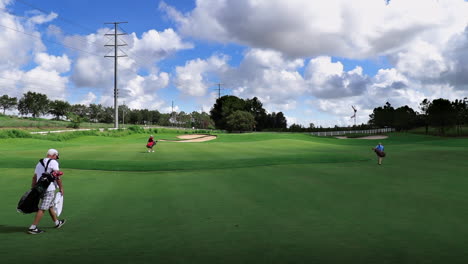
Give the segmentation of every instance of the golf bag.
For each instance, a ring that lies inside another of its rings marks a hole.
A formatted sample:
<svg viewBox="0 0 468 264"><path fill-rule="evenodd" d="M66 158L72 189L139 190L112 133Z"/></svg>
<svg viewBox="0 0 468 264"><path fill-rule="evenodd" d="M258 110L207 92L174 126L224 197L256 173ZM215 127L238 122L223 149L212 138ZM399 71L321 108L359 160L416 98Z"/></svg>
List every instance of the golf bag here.
<svg viewBox="0 0 468 264"><path fill-rule="evenodd" d="M148 142L146 146L147 148L151 148L155 146L156 144L156 142L152 141L150 142Z"/></svg>
<svg viewBox="0 0 468 264"><path fill-rule="evenodd" d="M21 198L19 202L17 207L17 211L26 214L27 214L39 211L38 205L41 198L51 183L55 181L55 177L49 173L47 173L47 169L51 160L50 158L45 166L42 158L39 162L43 165L45 169L45 173L42 174L40 178L37 182L35 186L25 193Z"/></svg>
<svg viewBox="0 0 468 264"><path fill-rule="evenodd" d="M376 154L378 157L382 157L382 158L386 156L386 153L383 151L381 151L377 149L374 150Z"/></svg>

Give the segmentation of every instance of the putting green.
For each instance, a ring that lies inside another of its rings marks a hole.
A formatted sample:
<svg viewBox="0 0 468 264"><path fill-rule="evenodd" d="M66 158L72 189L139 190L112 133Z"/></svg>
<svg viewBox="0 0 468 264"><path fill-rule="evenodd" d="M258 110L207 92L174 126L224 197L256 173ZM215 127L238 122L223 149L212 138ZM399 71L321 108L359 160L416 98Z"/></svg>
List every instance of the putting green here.
<svg viewBox="0 0 468 264"><path fill-rule="evenodd" d="M69 263L153 263L454 263L466 263L468 204L468 139L447 139L414 135L396 134L382 141L389 155L379 167L371 149L378 142L349 139L320 138L299 134L258 133L254 134L220 134L216 140L200 143L159 142L154 153L145 152L146 135L133 135L119 138L103 137L82 137L63 142L32 139L0 139L0 184L4 187L0 207L0 254L2 263L47 263L52 251L55 261ZM47 232L36 236L24 234L34 215L19 215L15 210L18 199L27 190L37 160L51 147L59 149L64 177L65 195L63 216L69 221L61 230L55 230L48 216L44 217L39 226ZM156 138L176 138L174 134L155 134Z"/></svg>

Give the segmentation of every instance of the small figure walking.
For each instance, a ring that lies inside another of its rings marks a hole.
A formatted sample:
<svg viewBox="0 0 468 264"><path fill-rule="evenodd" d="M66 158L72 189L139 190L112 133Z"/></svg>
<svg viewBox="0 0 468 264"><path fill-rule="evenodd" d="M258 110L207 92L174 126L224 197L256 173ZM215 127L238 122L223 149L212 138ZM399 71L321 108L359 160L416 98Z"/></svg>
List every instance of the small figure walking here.
<svg viewBox="0 0 468 264"><path fill-rule="evenodd" d="M156 145L157 141L154 141L154 139L153 135L151 135L146 146L148 148L148 152L154 152L153 146L154 147Z"/></svg>
<svg viewBox="0 0 468 264"><path fill-rule="evenodd" d="M382 161L383 159L386 155L386 153L384 151L384 145L383 147L382 143L378 143L378 145L374 148L373 149L376 154L378 158L378 165L382 165Z"/></svg>

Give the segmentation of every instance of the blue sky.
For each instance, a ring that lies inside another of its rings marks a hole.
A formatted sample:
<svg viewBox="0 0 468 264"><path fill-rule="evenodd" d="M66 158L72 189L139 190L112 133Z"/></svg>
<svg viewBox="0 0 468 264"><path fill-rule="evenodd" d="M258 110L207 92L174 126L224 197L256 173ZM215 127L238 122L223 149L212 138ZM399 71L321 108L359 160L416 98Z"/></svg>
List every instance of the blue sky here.
<svg viewBox="0 0 468 264"><path fill-rule="evenodd" d="M157 1L153 0L117 1L0 0L0 46L4 47L0 62L0 93L18 97L27 90L45 93L52 99L61 99L75 103L112 105L112 60L103 58L106 52L102 45L109 40L102 36L107 32L104 22L129 21L121 27L130 35L121 37L129 45L121 49L130 56L120 59L119 67L121 96L120 100L133 108L147 108L167 112L174 100L178 110L190 112L210 109L216 98L215 83L224 82L224 93L247 98L258 96L270 112L284 111L290 125L295 122L307 125L312 122L322 126L351 125L352 104L358 107L358 122L366 122L372 109L388 101L397 106L408 105L416 109L422 99L443 97L451 99L462 98L467 94L467 85L460 76L466 76L467 70L463 62L467 55L467 2L462 0L439 1L435 0L393 0L387 6L384 1L368 0L344 1L298 0L294 1L272 0L231 0L223 1L209 0Z"/></svg>

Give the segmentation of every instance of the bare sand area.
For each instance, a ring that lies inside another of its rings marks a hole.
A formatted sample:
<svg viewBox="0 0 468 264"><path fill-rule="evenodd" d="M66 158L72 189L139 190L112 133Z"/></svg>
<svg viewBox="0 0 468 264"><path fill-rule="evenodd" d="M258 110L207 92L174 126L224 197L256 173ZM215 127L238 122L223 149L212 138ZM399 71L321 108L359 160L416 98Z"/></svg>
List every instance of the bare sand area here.
<svg viewBox="0 0 468 264"><path fill-rule="evenodd" d="M180 143L199 142L204 142L216 139L217 137L218 136L209 135L205 135L201 134L197 135L198 134L194 134L190 135L185 135L177 136L177 138L182 139L184 140L166 140L162 139L157 141L161 141L176 142Z"/></svg>
<svg viewBox="0 0 468 264"><path fill-rule="evenodd" d="M185 139L189 140L190 139L194 139L208 136L209 135L199 134L192 134L188 135L181 135L176 137L180 139Z"/></svg>

